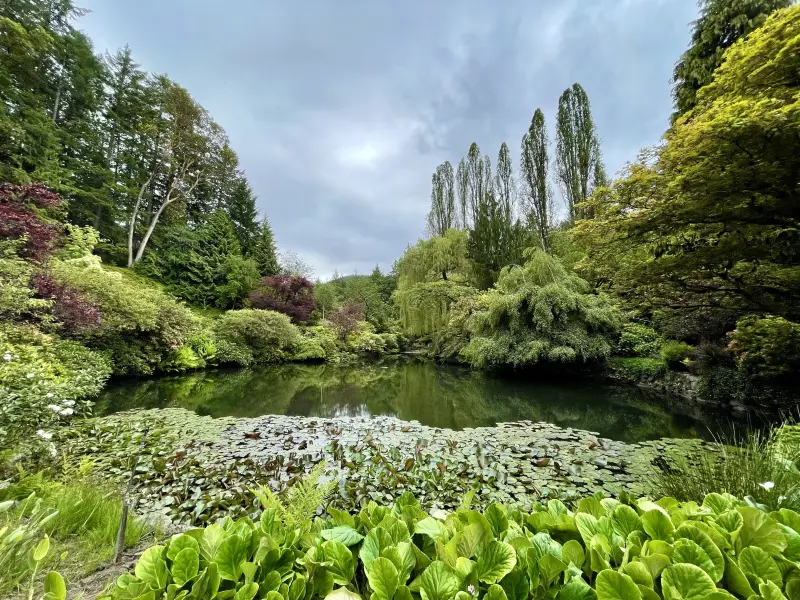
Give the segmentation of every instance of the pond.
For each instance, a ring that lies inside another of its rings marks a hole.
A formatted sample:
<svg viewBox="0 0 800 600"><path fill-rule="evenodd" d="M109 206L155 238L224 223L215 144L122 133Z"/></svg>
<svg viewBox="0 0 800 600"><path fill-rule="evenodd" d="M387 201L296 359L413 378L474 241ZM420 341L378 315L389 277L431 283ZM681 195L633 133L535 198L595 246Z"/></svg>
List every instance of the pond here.
<svg viewBox="0 0 800 600"><path fill-rule="evenodd" d="M108 414L136 408L183 407L202 415L244 417L275 415L322 417L362 417L385 415L434 427L458 430L514 421L526 420L597 432L603 437L626 442L634 442L663 438L711 437L725 420L715 415L704 416L703 421L669 412L668 407L675 404L657 398L633 386L614 386L581 381L544 382L501 379L455 366L439 365L428 361L403 359L346 366L319 364L294 364L243 369L217 369L172 376L112 381L98 400L96 414Z"/></svg>

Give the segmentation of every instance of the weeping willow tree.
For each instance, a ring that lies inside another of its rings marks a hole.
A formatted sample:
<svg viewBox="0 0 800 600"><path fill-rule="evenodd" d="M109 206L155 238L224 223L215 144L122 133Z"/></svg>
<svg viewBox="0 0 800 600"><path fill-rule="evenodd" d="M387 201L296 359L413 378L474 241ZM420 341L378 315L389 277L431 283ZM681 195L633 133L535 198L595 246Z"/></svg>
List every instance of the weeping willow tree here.
<svg viewBox="0 0 800 600"><path fill-rule="evenodd" d="M594 294L590 284L565 268L558 260L539 250L531 250L526 253L527 262L521 267L504 268L495 287L478 298L474 312L467 323L471 340L461 353L473 367L487 369L522 368L542 363L589 363L605 359L612 350L610 341L618 329L619 318L616 310L606 296Z"/></svg>
<svg viewBox="0 0 800 600"><path fill-rule="evenodd" d="M460 298L477 293L471 284L472 269L467 254L467 231L451 229L443 235L420 241L417 245L409 248L395 266L398 277L398 287L395 298L400 311L400 319L406 333L413 335L428 335L445 326L449 318L449 309Z"/></svg>

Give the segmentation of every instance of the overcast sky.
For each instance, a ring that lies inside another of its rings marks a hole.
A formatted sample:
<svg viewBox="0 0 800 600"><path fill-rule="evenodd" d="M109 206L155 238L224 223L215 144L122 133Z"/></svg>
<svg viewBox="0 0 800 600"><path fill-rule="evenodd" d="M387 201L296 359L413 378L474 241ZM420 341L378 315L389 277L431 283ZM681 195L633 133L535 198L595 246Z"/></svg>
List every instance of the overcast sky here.
<svg viewBox="0 0 800 600"><path fill-rule="evenodd" d="M506 140L518 165L520 141L537 107L544 109L552 139L557 98L571 83L580 82L589 94L609 174L615 173L643 147L659 141L671 113L670 76L674 63L686 47L697 8L695 0L232 0L83 0L77 3L93 11L78 24L94 41L97 52L112 51L128 43L143 69L166 74L183 86L224 126L258 197L259 209L270 217L279 247L299 253L324 280L337 268L340 273L369 272L377 262L385 271L422 234L429 205L431 172L446 159L455 165L473 140L495 161L501 143Z"/></svg>

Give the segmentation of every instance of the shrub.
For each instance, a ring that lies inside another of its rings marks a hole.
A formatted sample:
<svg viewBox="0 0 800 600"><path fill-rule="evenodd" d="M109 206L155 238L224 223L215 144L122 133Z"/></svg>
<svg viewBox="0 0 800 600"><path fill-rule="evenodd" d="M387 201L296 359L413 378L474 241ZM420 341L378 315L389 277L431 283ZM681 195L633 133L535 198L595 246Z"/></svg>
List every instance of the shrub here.
<svg viewBox="0 0 800 600"><path fill-rule="evenodd" d="M22 255L36 260L40 259L54 250L58 241L60 227L57 223L42 217L50 209L57 209L63 201L59 196L42 185L25 185L21 186L4 183L0 185L0 239L22 240Z"/></svg>
<svg viewBox="0 0 800 600"><path fill-rule="evenodd" d="M662 360L658 359L643 357L611 357L608 362L612 377L621 380L636 383L654 379L664 374L666 366Z"/></svg>
<svg viewBox="0 0 800 600"><path fill-rule="evenodd" d="M275 362L290 357L291 348L298 342L299 331L291 322L288 316L269 310L245 309L227 312L214 323L213 334L218 351L217 360L221 363L236 363L242 365Z"/></svg>
<svg viewBox="0 0 800 600"><path fill-rule="evenodd" d="M340 339L344 342L349 335L356 331L359 327L360 323L364 321L364 308L362 304L352 302L329 312L328 319L338 332Z"/></svg>
<svg viewBox="0 0 800 600"><path fill-rule="evenodd" d="M617 346L616 353L625 356L650 356L654 355L659 351L660 341L659 337L655 330L648 326L636 323L628 323L623 326Z"/></svg>
<svg viewBox="0 0 800 600"><path fill-rule="evenodd" d="M787 509L769 514L730 495L708 494L701 506L695 503L682 504L671 498L618 501L593 497L583 498L572 511L558 499L534 507L531 513L493 503L483 513L469 509L470 492L458 512L427 515L410 493L404 493L392 507L369 502L356 516L331 509L329 520L316 520L302 536L304 529L284 524L277 509L264 509L259 520L227 518L202 530L176 535L162 545L152 547L141 556L135 575L123 574L108 594L114 600L150 593L192 597L297 598L408 600L420 596L426 600L526 600L533 598L624 600L738 597L793 598L800 581L795 566L800 515Z"/></svg>
<svg viewBox="0 0 800 600"><path fill-rule="evenodd" d="M761 318L755 315L750 315L738 321L737 326L731 337L729 348L734 352L740 371L755 377L773 377L798 372L800 368L800 325L778 316L770 315Z"/></svg>
<svg viewBox="0 0 800 600"><path fill-rule="evenodd" d="M661 359L669 365L674 366L681 364L694 356L694 348L685 342L672 340L667 340L662 345L660 352Z"/></svg>
<svg viewBox="0 0 800 600"><path fill-rule="evenodd" d="M338 333L334 328L323 325L317 325L302 328L302 334L304 338L320 346L325 354L326 360L332 360L340 353Z"/></svg>
<svg viewBox="0 0 800 600"><path fill-rule="evenodd" d="M294 323L305 323L316 309L316 303L313 293L313 284L304 277L285 274L264 278L259 288L250 293L250 300L253 308L275 311L289 316Z"/></svg>
<svg viewBox="0 0 800 600"><path fill-rule="evenodd" d="M309 361L325 360L328 356L321 344L319 340L313 339L304 335L300 335L292 350L291 360L300 362Z"/></svg>

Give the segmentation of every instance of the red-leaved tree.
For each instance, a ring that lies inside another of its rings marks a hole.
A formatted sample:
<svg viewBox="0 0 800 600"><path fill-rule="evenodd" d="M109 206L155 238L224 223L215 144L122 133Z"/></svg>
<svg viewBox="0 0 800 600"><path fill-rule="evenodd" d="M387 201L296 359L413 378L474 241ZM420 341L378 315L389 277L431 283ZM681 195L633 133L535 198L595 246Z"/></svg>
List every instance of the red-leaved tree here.
<svg viewBox="0 0 800 600"><path fill-rule="evenodd" d="M337 330L341 339L345 340L349 334L356 330L361 322L365 320L365 312L363 304L352 302L330 312L328 318Z"/></svg>
<svg viewBox="0 0 800 600"><path fill-rule="evenodd" d="M25 238L25 243L21 250L23 256L38 260L55 249L58 241L60 228L57 224L47 223L37 214L35 209L46 209L58 207L62 201L60 196L42 185L17 185L5 183L0 185L0 239L14 239Z"/></svg>
<svg viewBox="0 0 800 600"><path fill-rule="evenodd" d="M311 314L316 308L316 301L313 295L313 284L304 277L288 275L278 275L264 278L259 287L250 294L250 302L254 308L276 311L287 315L296 323L303 323L307 322Z"/></svg>
<svg viewBox="0 0 800 600"><path fill-rule="evenodd" d="M78 292L55 281L49 274L35 274L32 279L33 286L39 297L53 301L52 310L53 314L63 325L66 330L73 331L98 327L101 322L101 314L99 308L82 298Z"/></svg>

